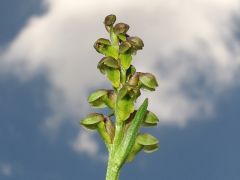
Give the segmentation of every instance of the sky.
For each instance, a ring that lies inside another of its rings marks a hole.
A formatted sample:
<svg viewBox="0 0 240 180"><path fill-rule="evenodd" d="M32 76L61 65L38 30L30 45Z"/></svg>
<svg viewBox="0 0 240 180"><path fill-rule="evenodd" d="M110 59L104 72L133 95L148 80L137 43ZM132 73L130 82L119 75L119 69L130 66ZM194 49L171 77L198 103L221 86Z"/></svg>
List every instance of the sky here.
<svg viewBox="0 0 240 180"><path fill-rule="evenodd" d="M240 0L188 0L178 1L154 0L149 3L143 0L105 0L101 1L93 0L85 1L63 0L1 0L0 5L0 180L47 180L104 179L105 175L107 154L104 146L96 133L92 132L87 132L80 127L79 120L94 110L87 104L86 98L92 90L111 87L105 77L100 75L96 67L101 57L93 48L94 41L101 37L108 38L102 22L105 16L112 13L117 15L117 21L126 23L130 25L129 34L141 37L145 44L144 49L135 56L133 63L138 71L154 73L159 81L159 86L156 92L144 92L137 105L147 96L150 102L149 109L158 115L160 122L158 127L151 129L143 129L144 132L150 132L160 139L160 150L152 154L141 153L134 162L126 165L121 172L120 179L199 180L240 180L240 145L239 141L240 93Z"/></svg>

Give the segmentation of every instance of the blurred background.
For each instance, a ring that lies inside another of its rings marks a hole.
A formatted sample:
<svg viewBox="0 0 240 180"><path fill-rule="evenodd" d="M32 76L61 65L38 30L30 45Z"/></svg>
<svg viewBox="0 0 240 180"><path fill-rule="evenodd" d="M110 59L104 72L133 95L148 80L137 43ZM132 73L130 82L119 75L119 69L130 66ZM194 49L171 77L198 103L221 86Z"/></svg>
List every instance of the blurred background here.
<svg viewBox="0 0 240 180"><path fill-rule="evenodd" d="M96 68L98 62L102 56L96 52L93 47L95 40L101 37L109 38L103 26L104 17L109 14L117 14L117 22L124 22L130 25L129 35L140 36L144 41L146 47L134 57L133 63L139 71L154 73L159 81L159 86L156 92L144 92L143 98L148 96L150 100L149 109L158 115L160 122L158 128L143 129L144 132L150 132L160 139L160 150L152 154L148 155L141 153L134 162L125 166L122 171L120 179L189 180L240 180L240 174L240 92L240 0L154 0L150 1L140 0L78 0L0 0L0 180L55 180L104 179L107 156L105 149L97 134L87 132L80 127L79 120L92 110L86 100L89 93L95 89L110 88L108 81Z"/></svg>

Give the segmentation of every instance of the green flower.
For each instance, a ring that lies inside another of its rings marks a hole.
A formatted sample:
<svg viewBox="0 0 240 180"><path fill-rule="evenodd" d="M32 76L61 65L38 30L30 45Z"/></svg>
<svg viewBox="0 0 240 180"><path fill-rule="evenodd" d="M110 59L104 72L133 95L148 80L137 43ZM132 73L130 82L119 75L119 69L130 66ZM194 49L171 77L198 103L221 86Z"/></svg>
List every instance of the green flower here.
<svg viewBox="0 0 240 180"><path fill-rule="evenodd" d="M133 58L137 51L143 49L144 45L142 39L136 36L132 36L128 35L129 25L122 23L115 24L116 16L112 14L105 17L104 22L105 27L109 34L110 39L100 38L94 43L94 47L97 52L103 55L97 66L100 72L105 75L112 85L112 89L99 89L91 93L88 97L88 103L94 108L105 108L103 112L107 112L109 115L98 113L91 113L81 120L80 123L85 129L96 130L105 144L109 154L108 166L107 171L106 180L118 180L121 167L127 162L133 161L137 154L143 150L144 152L149 153L156 151L159 147L159 142L154 136L145 133L141 133L141 127L152 127L158 124L159 120L155 114L147 109L148 105L148 99L145 99L141 106L138 109L135 104L141 93L141 89L146 89L152 91L154 91L158 85L156 78L153 74L150 73L136 72L136 68L132 64Z"/></svg>

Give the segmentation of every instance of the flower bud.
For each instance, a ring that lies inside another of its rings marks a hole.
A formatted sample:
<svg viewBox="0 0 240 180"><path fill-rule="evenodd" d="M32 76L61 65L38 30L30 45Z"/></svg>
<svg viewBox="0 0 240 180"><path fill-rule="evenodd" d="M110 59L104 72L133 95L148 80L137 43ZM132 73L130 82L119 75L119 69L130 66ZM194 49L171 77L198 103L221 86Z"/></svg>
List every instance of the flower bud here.
<svg viewBox="0 0 240 180"><path fill-rule="evenodd" d="M157 150L158 150L159 146L158 143L158 139L153 136L149 134L145 133L145 134L138 135L137 140L136 138L137 143L144 146L144 152L149 153L151 153Z"/></svg>
<svg viewBox="0 0 240 180"><path fill-rule="evenodd" d="M102 96L102 99L105 104L114 111L115 107L115 104L117 96L115 91L113 90L109 90L108 89L107 94L106 96Z"/></svg>
<svg viewBox="0 0 240 180"><path fill-rule="evenodd" d="M105 126L107 132L111 138L111 141L113 141L115 133L115 127L113 123L109 117L105 116L104 120Z"/></svg>
<svg viewBox="0 0 240 180"><path fill-rule="evenodd" d="M139 79L141 83L141 85L142 87L151 91L154 91L155 89L158 85L157 81L154 75L150 73L141 73L139 77Z"/></svg>
<svg viewBox="0 0 240 180"><path fill-rule="evenodd" d="M106 15L104 22L105 25L107 26L111 26L115 23L116 19L116 16L112 14L111 14L107 16Z"/></svg>
<svg viewBox="0 0 240 180"><path fill-rule="evenodd" d="M140 74L141 73L137 72L133 74L130 78L128 82L129 84L133 86L137 86L139 82L139 78Z"/></svg>
<svg viewBox="0 0 240 180"><path fill-rule="evenodd" d="M86 128L90 130L94 130L98 128L97 124L98 126L98 122L99 123L102 121L104 121L104 116L102 114L96 113L92 113L90 114L85 118L80 121L80 124L84 126Z"/></svg>
<svg viewBox="0 0 240 180"><path fill-rule="evenodd" d="M119 68L119 65L117 60L111 57L105 57L101 59L98 64L98 68L101 72L101 73L105 74L106 73L106 69L110 68L117 69Z"/></svg>
<svg viewBox="0 0 240 180"><path fill-rule="evenodd" d="M106 103L113 111L115 109L115 105L117 97L116 92L113 90L109 90L108 93L108 101L106 101Z"/></svg>
<svg viewBox="0 0 240 180"><path fill-rule="evenodd" d="M121 53L125 53L131 46L131 44L129 42L125 41L121 43L119 47L119 52Z"/></svg>
<svg viewBox="0 0 240 180"><path fill-rule="evenodd" d="M106 107L106 106L103 100L103 97L107 95L108 91L104 89L99 89L101 90L98 90L90 94L88 98L88 101L93 107L98 108L102 108Z"/></svg>
<svg viewBox="0 0 240 180"><path fill-rule="evenodd" d="M104 49L105 47L106 49L106 47L111 45L111 42L107 39L101 38L97 40L94 44L94 48L95 48L97 52L102 53Z"/></svg>
<svg viewBox="0 0 240 180"><path fill-rule="evenodd" d="M125 85L127 89L128 93L127 93L131 98L135 99L140 95L140 91L139 88L131 85Z"/></svg>
<svg viewBox="0 0 240 180"><path fill-rule="evenodd" d="M113 86L113 87L117 88L120 84L120 73L118 61L112 57L104 57L98 64L98 68L101 72L103 74L107 74L108 79L110 80Z"/></svg>
<svg viewBox="0 0 240 180"><path fill-rule="evenodd" d="M135 116L137 111L135 109L130 115L129 117L125 122L124 132L126 133L131 124L133 119L134 119Z"/></svg>
<svg viewBox="0 0 240 180"><path fill-rule="evenodd" d="M145 134L138 135L137 140L138 143L143 145L146 146L156 144L158 143L158 139L153 136L149 134L145 133Z"/></svg>
<svg viewBox="0 0 240 180"><path fill-rule="evenodd" d="M118 34L117 37L119 38L119 42L123 42L126 41L129 36L128 34Z"/></svg>
<svg viewBox="0 0 240 180"><path fill-rule="evenodd" d="M145 153L151 153L157 151L159 148L159 144L154 144L152 145L144 146L144 149L143 149Z"/></svg>
<svg viewBox="0 0 240 180"><path fill-rule="evenodd" d="M132 101L136 100L136 98L140 95L140 91L139 88L128 84L125 84L120 90L118 96L120 99L124 98L128 98L130 97Z"/></svg>
<svg viewBox="0 0 240 180"><path fill-rule="evenodd" d="M138 37L128 37L127 40L135 49L139 50L143 48L144 47L144 43L143 43L142 39L141 39Z"/></svg>
<svg viewBox="0 0 240 180"><path fill-rule="evenodd" d="M153 113L151 111L147 111L147 112L142 122L142 125L146 127L149 127L157 125L157 124L159 121L158 117Z"/></svg>
<svg viewBox="0 0 240 180"><path fill-rule="evenodd" d="M128 81L132 75L136 72L136 68L132 65L130 65L131 66L127 69L126 73L127 79Z"/></svg>
<svg viewBox="0 0 240 180"><path fill-rule="evenodd" d="M107 45L111 45L111 43L108 39L102 38L100 38L96 41L100 44Z"/></svg>
<svg viewBox="0 0 240 180"><path fill-rule="evenodd" d="M119 34L126 34L127 30L128 32L129 27L130 26L124 23L119 23L115 25L113 29L114 33L118 35Z"/></svg>

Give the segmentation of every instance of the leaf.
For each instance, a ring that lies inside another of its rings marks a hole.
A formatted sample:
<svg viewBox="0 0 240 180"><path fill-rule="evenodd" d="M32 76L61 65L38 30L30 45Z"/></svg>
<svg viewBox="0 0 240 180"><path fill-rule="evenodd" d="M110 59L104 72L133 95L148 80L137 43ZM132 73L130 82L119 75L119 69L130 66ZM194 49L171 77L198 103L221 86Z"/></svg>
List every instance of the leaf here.
<svg viewBox="0 0 240 180"><path fill-rule="evenodd" d="M128 129L121 144L121 147L117 153L118 153L118 155L122 160L123 163L126 159L129 153L132 149L134 144L135 144L136 137L138 133L140 126L147 110L148 103L148 99L145 99L144 101L136 113L129 128Z"/></svg>
<svg viewBox="0 0 240 180"><path fill-rule="evenodd" d="M85 118L80 121L80 124L84 126L84 127L88 129L93 130L97 129L97 124L102 121L104 121L104 116L102 114L96 113L92 113L90 114Z"/></svg>
<svg viewBox="0 0 240 180"><path fill-rule="evenodd" d="M137 136L135 143L127 159L127 163L128 162L132 161L137 154L143 149L145 153L151 153L157 150L158 150L159 147L157 138L156 138L153 136L149 134L141 134Z"/></svg>
<svg viewBox="0 0 240 180"><path fill-rule="evenodd" d="M126 96L122 98L117 100L117 109L118 107L117 113L117 117L118 117L120 121L124 121L128 119L130 115L134 110L134 100L129 97L130 96Z"/></svg>
<svg viewBox="0 0 240 180"><path fill-rule="evenodd" d="M149 134L145 133L145 134L138 135L137 140L136 138L137 143L138 143L145 146L154 145L158 143L158 139L153 136Z"/></svg>
<svg viewBox="0 0 240 180"><path fill-rule="evenodd" d="M117 88L118 86L119 88L120 82L120 71L112 68L107 68L109 69L106 69L108 79L111 81L113 87Z"/></svg>
<svg viewBox="0 0 240 180"><path fill-rule="evenodd" d="M139 81L140 79L142 86L143 84L143 88L153 91L155 90L155 89L158 85L158 84L154 75L150 73L141 73L139 77Z"/></svg>
<svg viewBox="0 0 240 180"><path fill-rule="evenodd" d="M118 99L122 99L125 95L126 97L126 95L128 91L127 87L125 86L123 86L119 91L118 95Z"/></svg>
<svg viewBox="0 0 240 180"><path fill-rule="evenodd" d="M135 142L135 144L134 144L132 149L130 153L128 155L126 161L127 162L129 163L133 161L138 153L143 149L143 146Z"/></svg>
<svg viewBox="0 0 240 180"><path fill-rule="evenodd" d="M148 127L157 125L157 124L159 121L158 117L153 113L150 111L148 111L145 116L143 121L142 125Z"/></svg>
<svg viewBox="0 0 240 180"><path fill-rule="evenodd" d="M118 50L119 42L118 36L114 33L113 28L111 28L109 29L111 41L113 46Z"/></svg>
<svg viewBox="0 0 240 180"><path fill-rule="evenodd" d="M120 62L123 68L126 70L130 67L132 61L132 57L131 54L120 54L119 56Z"/></svg>
<svg viewBox="0 0 240 180"><path fill-rule="evenodd" d="M138 88L134 86L129 85L125 84L120 90L118 94L117 101L117 105L118 111L117 109L117 114L120 120L123 121L127 120L132 112L134 112L134 103L136 99L140 94L140 92Z"/></svg>
<svg viewBox="0 0 240 180"><path fill-rule="evenodd" d="M118 59L118 49L113 46L110 46L106 47L106 48L103 52L105 56L109 56L114 58L117 59Z"/></svg>
<svg viewBox="0 0 240 180"><path fill-rule="evenodd" d="M126 35L124 34L118 34L118 38L122 41L126 41Z"/></svg>

